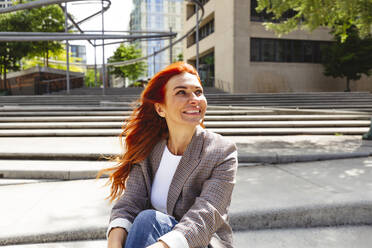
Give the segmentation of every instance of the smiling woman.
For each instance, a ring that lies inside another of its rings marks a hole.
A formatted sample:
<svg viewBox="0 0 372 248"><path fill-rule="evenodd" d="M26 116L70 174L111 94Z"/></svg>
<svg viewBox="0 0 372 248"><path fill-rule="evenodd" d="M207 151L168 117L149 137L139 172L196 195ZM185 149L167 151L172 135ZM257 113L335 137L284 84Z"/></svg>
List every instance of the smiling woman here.
<svg viewBox="0 0 372 248"><path fill-rule="evenodd" d="M221 136L203 128L203 121L207 106L206 100L198 73L190 64L179 62L167 67L153 77L141 95L139 107L135 109L125 125L121 138L125 136L125 150L117 167L104 170L99 174L110 172L111 191L110 200L117 200L112 210L109 227L107 231L108 247L148 248L165 247L177 248L188 247L232 247L232 231L228 221L228 213L237 167L237 154L235 145Z"/></svg>

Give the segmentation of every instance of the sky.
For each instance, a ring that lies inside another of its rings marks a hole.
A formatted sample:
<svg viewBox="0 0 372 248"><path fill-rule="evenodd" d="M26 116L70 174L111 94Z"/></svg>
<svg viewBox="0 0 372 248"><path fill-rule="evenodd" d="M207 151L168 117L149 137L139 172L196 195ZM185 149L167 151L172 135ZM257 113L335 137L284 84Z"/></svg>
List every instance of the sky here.
<svg viewBox="0 0 372 248"><path fill-rule="evenodd" d="M111 0L111 6L109 10L105 12L104 17L104 22L105 30L125 31L129 30L130 13L133 7L132 0ZM101 1L92 1L70 2L67 7L69 13L73 15L75 20L77 21L81 20L90 15L96 12L101 10ZM102 30L102 22L101 15L99 15L80 25L83 30ZM70 44L75 44L86 45L87 61L88 64L94 64L94 48L86 41L71 41ZM105 46L105 57L106 59L111 56L119 44L111 45ZM102 47L97 47L96 52L97 64L102 64Z"/></svg>

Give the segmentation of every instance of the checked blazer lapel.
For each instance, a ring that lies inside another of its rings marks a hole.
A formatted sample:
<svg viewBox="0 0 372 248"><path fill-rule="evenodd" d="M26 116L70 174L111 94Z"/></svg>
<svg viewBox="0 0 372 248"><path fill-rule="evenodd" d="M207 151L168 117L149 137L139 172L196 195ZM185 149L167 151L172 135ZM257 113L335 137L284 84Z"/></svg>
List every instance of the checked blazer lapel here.
<svg viewBox="0 0 372 248"><path fill-rule="evenodd" d="M153 180L156 173L159 167L160 163L165 147L166 143L167 143L166 139L163 139L157 143L153 149L150 156L151 169L152 179Z"/></svg>
<svg viewBox="0 0 372 248"><path fill-rule="evenodd" d="M173 211L177 200L182 190L183 186L190 175L200 162L200 154L202 150L203 144L203 127L197 126L194 134L191 141L187 147L184 154L181 159L179 164L177 168L171 183L170 186L167 199L167 210L168 214L173 215Z"/></svg>

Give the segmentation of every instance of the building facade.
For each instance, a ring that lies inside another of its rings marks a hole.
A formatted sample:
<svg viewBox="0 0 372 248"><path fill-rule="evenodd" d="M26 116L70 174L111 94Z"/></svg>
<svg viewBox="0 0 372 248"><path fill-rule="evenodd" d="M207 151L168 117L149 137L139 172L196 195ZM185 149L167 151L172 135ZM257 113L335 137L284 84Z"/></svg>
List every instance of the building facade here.
<svg viewBox="0 0 372 248"><path fill-rule="evenodd" d="M182 35L183 27L183 19L182 17L184 5L184 0L133 0L134 9L131 14L130 23L130 31L169 31L171 27L173 32L179 33L176 39ZM151 77L160 70L170 63L170 54L169 49L153 57L148 58L147 63L147 77ZM142 51L142 54L145 56L168 45L169 45L169 40L153 40L151 41L147 41L135 42ZM172 48L172 61L175 61L182 53L183 46L181 41Z"/></svg>
<svg viewBox="0 0 372 248"><path fill-rule="evenodd" d="M12 0L0 0L0 8L6 8L11 6L12 4Z"/></svg>
<svg viewBox="0 0 372 248"><path fill-rule="evenodd" d="M204 83L231 93L242 93L255 92L259 93L325 91L344 91L346 79L327 77L323 75L323 67L320 63L321 59L321 47L328 44L333 39L327 28L318 28L311 33L301 30L292 32L279 38L274 32L266 30L262 23L268 19L266 15L255 11L257 0L205 0L201 1L204 5L205 14L199 30L199 44L200 62L199 71ZM195 65L196 55L195 34L189 36L184 46L184 60ZM195 8L192 3L185 2L184 17L185 21L184 32L190 31L196 22ZM363 77L360 81L351 83L351 91L372 91L372 78ZM285 13L289 16L294 13Z"/></svg>
<svg viewBox="0 0 372 248"><path fill-rule="evenodd" d="M85 64L87 63L86 52L86 46L84 45L78 45L72 44L69 46L70 48L71 57L76 59L76 62Z"/></svg>

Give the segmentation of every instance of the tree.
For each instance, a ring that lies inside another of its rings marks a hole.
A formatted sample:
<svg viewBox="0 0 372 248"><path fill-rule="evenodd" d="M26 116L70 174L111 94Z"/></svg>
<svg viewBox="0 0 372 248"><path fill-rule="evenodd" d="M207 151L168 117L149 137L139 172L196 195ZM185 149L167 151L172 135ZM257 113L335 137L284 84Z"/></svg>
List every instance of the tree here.
<svg viewBox="0 0 372 248"><path fill-rule="evenodd" d="M259 6L255 9L259 12L264 11L272 14L274 19L282 21L278 23L267 22L263 24L269 29L273 30L279 35L288 33L296 29L300 26L304 29L311 31L321 26L330 28L332 30L341 37L341 41L345 41L347 37L347 31L350 27L355 26L360 37L365 37L372 32L372 0L257 0ZM295 14L284 20L280 20L284 13L294 10Z"/></svg>
<svg viewBox="0 0 372 248"><path fill-rule="evenodd" d="M145 73L147 67L145 63L146 62L141 61L136 63L119 67L114 67L111 71L111 73L119 77L126 78L127 78L133 81L137 79ZM121 44L116 50L113 55L113 56L108 59L109 62L116 62L129 60L141 57L142 55L141 50L139 49L134 45L127 45Z"/></svg>
<svg viewBox="0 0 372 248"><path fill-rule="evenodd" d="M367 77L372 73L372 38L371 36L361 39L358 35L358 30L354 27L352 27L347 30L348 37L343 43L340 35L335 35L335 42L331 45L322 50L323 59L324 73L327 76L346 78L346 91L350 92L350 80L359 80L364 73Z"/></svg>
<svg viewBox="0 0 372 248"><path fill-rule="evenodd" d="M65 46L63 45L61 50L55 51L57 52L51 51L48 52L49 59L54 59L49 62L48 63L48 67L57 69L66 70L67 70L67 66L66 65L67 59L65 50ZM22 61L22 65L23 69L27 69L38 65L41 66L45 66L44 62L41 58L37 57L34 57L30 58L23 58ZM79 66L72 63L81 63L81 58L76 58L71 56L71 53L69 53L69 62L73 64L69 64L69 69L70 71L79 72L84 72L83 66Z"/></svg>
<svg viewBox="0 0 372 248"><path fill-rule="evenodd" d="M0 88L6 91L8 90L7 77L7 70L18 70L20 67L20 60L24 57L32 50L31 43L23 42L0 42L0 73L3 77L3 82ZM3 14L0 15L0 30L4 32L6 31L19 32L31 31L31 27L27 24L30 22L29 15L24 11L18 11L18 12Z"/></svg>
<svg viewBox="0 0 372 248"><path fill-rule="evenodd" d="M52 5L31 9L29 12L31 22L30 25L33 32L65 32L64 21L64 14L62 10L58 6ZM44 66L49 66L49 58L51 53L58 54L58 52L63 51L64 47L60 41L43 41L39 42L32 42L32 53L28 55L31 57L42 57L44 62Z"/></svg>
<svg viewBox="0 0 372 248"><path fill-rule="evenodd" d="M179 55L178 53L176 60L172 62L183 61L184 59L183 55L181 52Z"/></svg>

